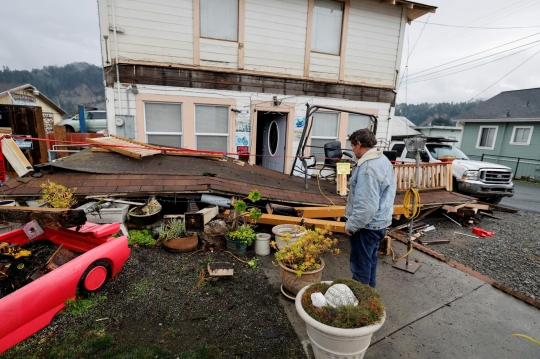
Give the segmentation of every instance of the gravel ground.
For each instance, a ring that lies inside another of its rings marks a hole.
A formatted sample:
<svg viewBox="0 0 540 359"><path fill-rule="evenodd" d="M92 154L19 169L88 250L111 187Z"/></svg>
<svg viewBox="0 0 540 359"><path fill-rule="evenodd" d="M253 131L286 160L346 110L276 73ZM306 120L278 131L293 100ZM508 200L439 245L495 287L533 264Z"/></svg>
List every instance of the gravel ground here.
<svg viewBox="0 0 540 359"><path fill-rule="evenodd" d="M500 220L484 217L481 223L476 226L495 233L494 237L487 237L479 239L460 235L453 232L473 234L471 229L473 225L467 228L462 228L444 217L433 218L435 230L426 232L423 238L433 238L450 239L450 244L442 244L427 246L432 249L445 255L448 261L454 260L475 270L514 290L540 301L540 214L521 212L515 213L493 212Z"/></svg>

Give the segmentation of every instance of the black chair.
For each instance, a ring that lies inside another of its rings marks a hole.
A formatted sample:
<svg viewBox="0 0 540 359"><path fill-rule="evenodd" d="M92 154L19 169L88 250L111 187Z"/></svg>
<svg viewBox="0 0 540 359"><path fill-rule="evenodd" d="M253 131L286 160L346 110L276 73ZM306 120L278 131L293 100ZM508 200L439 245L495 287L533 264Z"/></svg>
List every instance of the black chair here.
<svg viewBox="0 0 540 359"><path fill-rule="evenodd" d="M328 143L324 144L324 155L325 153L324 166L319 170L320 178L328 178L332 177L335 178L337 163L344 161L350 163L354 163L353 156L350 152L344 152L341 147L341 141L333 141ZM327 176L322 176L322 171L325 169L333 169L334 173ZM343 159L343 156L347 156L349 159Z"/></svg>
<svg viewBox="0 0 540 359"><path fill-rule="evenodd" d="M385 150L384 152L383 150L383 155L385 155L391 162L395 162L397 159L397 151L395 150Z"/></svg>

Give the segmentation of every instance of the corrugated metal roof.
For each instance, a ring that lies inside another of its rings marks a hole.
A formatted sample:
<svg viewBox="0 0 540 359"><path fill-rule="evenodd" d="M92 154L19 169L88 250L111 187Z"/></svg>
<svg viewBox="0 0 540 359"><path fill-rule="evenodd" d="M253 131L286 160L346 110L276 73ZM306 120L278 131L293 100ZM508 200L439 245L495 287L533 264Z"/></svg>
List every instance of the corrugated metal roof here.
<svg viewBox="0 0 540 359"><path fill-rule="evenodd" d="M414 129L416 125L405 117L403 116L393 116L391 120L392 121L391 130L391 136L404 136L411 135L420 134L422 133Z"/></svg>

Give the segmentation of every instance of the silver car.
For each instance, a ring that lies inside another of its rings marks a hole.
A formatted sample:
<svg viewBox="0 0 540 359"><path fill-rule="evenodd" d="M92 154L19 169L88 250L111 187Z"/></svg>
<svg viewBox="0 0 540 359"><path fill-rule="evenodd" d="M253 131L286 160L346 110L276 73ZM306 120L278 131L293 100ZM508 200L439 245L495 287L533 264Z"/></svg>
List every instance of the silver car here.
<svg viewBox="0 0 540 359"><path fill-rule="evenodd" d="M98 132L107 129L107 118L106 111L100 110L94 110L90 111L86 111L85 113L86 128L88 132ZM66 127L66 132L80 132L79 114L78 114L70 118L63 120L57 125Z"/></svg>

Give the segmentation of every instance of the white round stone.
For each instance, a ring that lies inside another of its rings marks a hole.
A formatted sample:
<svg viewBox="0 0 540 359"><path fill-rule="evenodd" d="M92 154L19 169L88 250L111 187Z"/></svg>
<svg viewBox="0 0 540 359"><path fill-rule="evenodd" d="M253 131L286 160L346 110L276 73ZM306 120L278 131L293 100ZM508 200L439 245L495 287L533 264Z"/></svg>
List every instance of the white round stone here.
<svg viewBox="0 0 540 359"><path fill-rule="evenodd" d="M346 284L338 283L340 284L335 284L330 287L326 292L324 296L329 305L334 307L344 305L351 305L358 306L358 301L350 288Z"/></svg>
<svg viewBox="0 0 540 359"><path fill-rule="evenodd" d="M323 307L327 305L327 301L325 297L322 293L318 292L314 293L312 293L311 296L312 303L315 307L319 308Z"/></svg>

